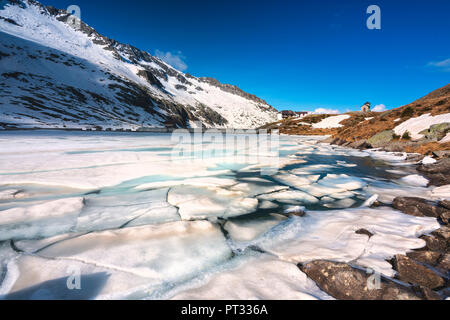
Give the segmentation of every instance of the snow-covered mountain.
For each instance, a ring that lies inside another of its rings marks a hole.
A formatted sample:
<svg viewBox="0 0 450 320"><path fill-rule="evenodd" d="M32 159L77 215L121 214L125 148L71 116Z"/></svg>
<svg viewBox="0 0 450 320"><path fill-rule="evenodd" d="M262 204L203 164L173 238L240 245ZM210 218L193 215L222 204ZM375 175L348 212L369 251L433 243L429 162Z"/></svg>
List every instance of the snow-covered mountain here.
<svg viewBox="0 0 450 320"><path fill-rule="evenodd" d="M104 129L136 129L140 127L162 127L166 126L195 127L195 121L202 121L205 127L238 128L255 128L276 120L276 110L261 99L231 85L225 85L212 78L199 78L180 72L159 59L130 45L120 43L101 35L81 21L77 26L72 23L73 19L66 11L45 6L33 0L0 0L0 128L86 128L100 126Z"/></svg>

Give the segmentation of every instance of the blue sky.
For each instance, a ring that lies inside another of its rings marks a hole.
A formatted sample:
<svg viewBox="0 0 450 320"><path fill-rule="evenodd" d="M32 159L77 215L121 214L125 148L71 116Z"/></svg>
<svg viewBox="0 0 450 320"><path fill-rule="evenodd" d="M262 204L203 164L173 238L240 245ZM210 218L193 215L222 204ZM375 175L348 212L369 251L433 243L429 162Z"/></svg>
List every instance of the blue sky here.
<svg viewBox="0 0 450 320"><path fill-rule="evenodd" d="M382 104L390 108L402 106L450 82L450 0L353 0L304 0L290 1L242 0L238 1L226 0L191 1L167 0L120 0L43 0L44 4L64 8L71 4L80 5L83 20L103 34L117 40L169 59L184 71L194 75L216 77L220 82L233 84L264 99L278 109L306 110L311 111L321 108L343 111L352 110L369 100L374 105ZM381 30L370 30L366 27L367 7L374 4L381 8Z"/></svg>

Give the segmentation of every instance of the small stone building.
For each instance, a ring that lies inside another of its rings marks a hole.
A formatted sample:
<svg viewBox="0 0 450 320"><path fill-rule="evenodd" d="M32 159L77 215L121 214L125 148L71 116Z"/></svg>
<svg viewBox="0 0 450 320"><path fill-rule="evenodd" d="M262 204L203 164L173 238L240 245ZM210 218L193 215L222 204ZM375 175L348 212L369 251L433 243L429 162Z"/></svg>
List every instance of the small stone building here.
<svg viewBox="0 0 450 320"><path fill-rule="evenodd" d="M361 112L370 112L371 110L371 104L370 102L366 102L361 108Z"/></svg>

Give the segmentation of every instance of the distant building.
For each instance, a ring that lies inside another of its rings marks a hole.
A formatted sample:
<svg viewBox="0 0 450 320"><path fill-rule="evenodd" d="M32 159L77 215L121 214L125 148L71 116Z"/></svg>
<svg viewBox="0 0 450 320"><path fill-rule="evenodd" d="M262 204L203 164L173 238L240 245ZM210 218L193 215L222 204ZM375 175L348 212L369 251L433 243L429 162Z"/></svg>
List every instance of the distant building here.
<svg viewBox="0 0 450 320"><path fill-rule="evenodd" d="M283 110L285 111L281 111L278 115L278 120L293 118L302 118L311 113L307 112L296 112L289 110Z"/></svg>
<svg viewBox="0 0 450 320"><path fill-rule="evenodd" d="M371 104L370 102L366 102L361 108L361 112L365 112L364 113L372 111L371 110Z"/></svg>

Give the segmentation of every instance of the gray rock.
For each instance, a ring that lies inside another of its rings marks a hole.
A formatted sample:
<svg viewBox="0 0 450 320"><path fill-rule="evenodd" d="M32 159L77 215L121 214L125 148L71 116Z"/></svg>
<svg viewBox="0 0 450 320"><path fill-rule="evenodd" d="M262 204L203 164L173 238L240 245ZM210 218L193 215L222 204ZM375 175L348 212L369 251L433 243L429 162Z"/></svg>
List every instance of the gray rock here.
<svg viewBox="0 0 450 320"><path fill-rule="evenodd" d="M432 251L443 252L445 252L447 247L447 241L439 237L425 235L420 237L420 238L426 242L426 248Z"/></svg>
<svg viewBox="0 0 450 320"><path fill-rule="evenodd" d="M450 184L450 158L444 158L433 164L423 165L420 166L416 169L420 172L427 178L430 180L430 185L439 186Z"/></svg>
<svg viewBox="0 0 450 320"><path fill-rule="evenodd" d="M449 274L450 268L450 254L448 253L446 253L442 258L438 265L437 264L436 269L443 273L446 277L450 277L450 272Z"/></svg>
<svg viewBox="0 0 450 320"><path fill-rule="evenodd" d="M416 293L421 296L426 300L443 300L440 294L426 287L420 286L414 286L413 289Z"/></svg>
<svg viewBox="0 0 450 320"><path fill-rule="evenodd" d="M442 287L445 283L444 279L438 275L438 274L422 265L403 255L396 255L394 261L394 265L398 273L398 277L401 281L422 286L428 288L433 289L437 288Z"/></svg>
<svg viewBox="0 0 450 320"><path fill-rule="evenodd" d="M450 158L450 151L448 150L443 150L441 151L434 151L433 154L436 158L440 159L445 158Z"/></svg>
<svg viewBox="0 0 450 320"><path fill-rule="evenodd" d="M433 232L432 234L437 237L443 239L448 245L448 243L450 239L450 229L448 226L444 226L439 229Z"/></svg>
<svg viewBox="0 0 450 320"><path fill-rule="evenodd" d="M450 210L446 210L446 211L440 214L440 218L443 223L448 225L450 220Z"/></svg>
<svg viewBox="0 0 450 320"><path fill-rule="evenodd" d="M438 205L446 209L450 210L450 201L448 200L441 200L443 201L439 201Z"/></svg>
<svg viewBox="0 0 450 320"><path fill-rule="evenodd" d="M368 139L367 143L371 145L372 147L376 148L383 147L389 144L394 138L394 131L392 130L388 130L379 133Z"/></svg>
<svg viewBox="0 0 450 320"><path fill-rule="evenodd" d="M369 285L372 275L358 269L352 267L345 263L341 263L321 260L299 265L299 268L323 290L335 298L343 300L420 300L419 296L415 294L412 290L389 280L382 278L379 289L373 288L369 288L368 283Z"/></svg>
<svg viewBox="0 0 450 320"><path fill-rule="evenodd" d="M367 142L367 140L363 139L364 140L359 140L351 143L351 144L348 146L356 149L360 149L360 150L369 148L371 147Z"/></svg>
<svg viewBox="0 0 450 320"><path fill-rule="evenodd" d="M362 235L367 235L370 239L374 234L369 231L365 229L360 229L358 230L354 233Z"/></svg>
<svg viewBox="0 0 450 320"><path fill-rule="evenodd" d="M425 136L425 139L435 141L439 141L445 137L450 130L450 123L440 123L432 126L427 130L425 130L419 133Z"/></svg>
<svg viewBox="0 0 450 320"><path fill-rule="evenodd" d="M418 262L419 262L433 266L435 266L441 256L441 254L442 253L434 251L427 250L423 251L415 251L407 253L407 256L412 259Z"/></svg>
<svg viewBox="0 0 450 320"><path fill-rule="evenodd" d="M394 199L392 206L396 209L410 215L422 217L424 216L433 217L437 218L447 210L443 208L433 204L433 203L425 199L412 197L398 197Z"/></svg>
<svg viewBox="0 0 450 320"><path fill-rule="evenodd" d="M440 160L433 164L422 165L417 168L417 170L421 172L430 174L443 173L450 173L450 158L446 158Z"/></svg>

